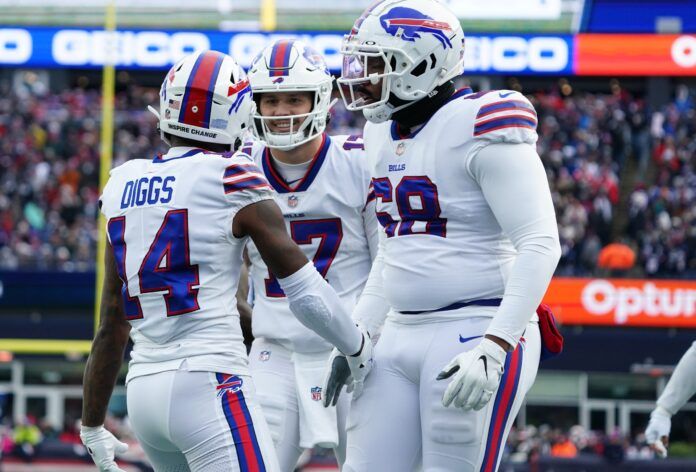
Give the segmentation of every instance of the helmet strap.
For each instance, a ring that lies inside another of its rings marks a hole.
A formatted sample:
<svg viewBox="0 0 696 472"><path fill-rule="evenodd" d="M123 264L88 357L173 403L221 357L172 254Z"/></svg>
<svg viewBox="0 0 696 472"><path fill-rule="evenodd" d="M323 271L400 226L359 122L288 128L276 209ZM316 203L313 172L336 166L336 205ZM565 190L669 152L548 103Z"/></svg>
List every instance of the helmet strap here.
<svg viewBox="0 0 696 472"><path fill-rule="evenodd" d="M427 96L419 100L411 102L398 98L392 92L388 102L396 108L407 105L394 113L391 118L404 128L409 129L424 123L434 115L447 101L455 92L454 82L450 80L437 87Z"/></svg>

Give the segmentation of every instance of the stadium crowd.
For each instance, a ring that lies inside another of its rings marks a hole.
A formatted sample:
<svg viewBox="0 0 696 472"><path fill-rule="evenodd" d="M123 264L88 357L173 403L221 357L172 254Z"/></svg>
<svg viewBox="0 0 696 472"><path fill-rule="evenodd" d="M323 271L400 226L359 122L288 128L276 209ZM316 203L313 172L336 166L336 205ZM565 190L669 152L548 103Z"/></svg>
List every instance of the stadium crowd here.
<svg viewBox="0 0 696 472"><path fill-rule="evenodd" d="M642 99L636 99L617 86L611 94L576 93L565 95L558 90L530 95L539 115L539 149L548 174L557 213L563 255L556 272L560 275L596 275L599 251L620 236L637 254L633 276L686 278L696 274L696 176L694 172L696 141L693 91L681 86L674 101L659 110L650 111ZM100 96L97 90L75 88L52 94L37 83L12 87L7 83L0 84L0 270L30 269L69 271L82 271L94 268L97 232L95 220L98 210L98 164L100 133ZM115 103L114 166L134 157L148 157L165 150L146 106L158 102L157 89L132 86L117 94ZM333 109L329 133L360 134L364 121L361 115L345 111L340 100ZM639 183L622 190L620 176ZM625 229L612 224L622 213L625 217ZM630 163L632 173L622 172ZM622 200L621 191L631 192Z"/></svg>
<svg viewBox="0 0 696 472"><path fill-rule="evenodd" d="M547 425L513 428L508 439L504 455L507 463L533 463L543 457L566 458L593 457L609 464L617 464L624 461L652 459L655 453L647 446L643 433L632 436L624 435L617 431L607 435L601 432L588 430L578 425L574 426L567 430L555 429ZM60 457L64 459L90 460L79 438L79 423L67 424L62 431L57 431L50 427L46 421L37 421L31 418L14 426L0 423L0 464L3 456L29 462L36 460ZM126 462L136 466L142 470L149 470L145 456L130 428L127 418L119 419L108 415L106 423L111 431L121 440L129 444L129 451L121 458ZM321 464L329 471L331 465L335 463L328 451L315 449L314 454L306 456L302 462L311 465Z"/></svg>

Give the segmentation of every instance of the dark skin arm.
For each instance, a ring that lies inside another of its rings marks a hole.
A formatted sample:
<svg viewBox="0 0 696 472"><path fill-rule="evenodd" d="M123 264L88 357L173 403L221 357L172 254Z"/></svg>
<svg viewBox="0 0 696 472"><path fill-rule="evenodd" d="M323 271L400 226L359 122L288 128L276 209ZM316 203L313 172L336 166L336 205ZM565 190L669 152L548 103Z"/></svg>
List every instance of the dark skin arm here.
<svg viewBox="0 0 696 472"><path fill-rule="evenodd" d="M249 348L253 342L252 325L252 308L248 302L247 302L249 290L249 271L250 261L249 261L246 249L244 250L244 264L242 265L236 298L237 300L237 307L240 317L240 321L245 345Z"/></svg>
<svg viewBox="0 0 696 472"><path fill-rule="evenodd" d="M118 276L116 264L111 246L107 244L104 260L105 268L105 276L100 307L100 324L92 344L91 352L86 365L83 380L83 401L82 424L89 427L99 426L104 423L107 408L123 359L131 328L125 317L123 309L121 294L122 283Z"/></svg>
<svg viewBox="0 0 696 472"><path fill-rule="evenodd" d="M295 273L309 262L305 255L293 240L288 235L282 213L276 203L271 200L264 200L245 207L236 214L233 221L233 235L238 238L246 236L251 237L261 256L271 272L278 278L285 278ZM362 349L362 345L357 353L352 355L358 355Z"/></svg>
<svg viewBox="0 0 696 472"><path fill-rule="evenodd" d="M240 238L246 236L251 237L261 256L271 272L278 278L284 278L296 272L308 263L308 259L288 234L286 228L282 213L276 203L271 200L264 200L245 207L236 214L233 221L233 236Z"/></svg>

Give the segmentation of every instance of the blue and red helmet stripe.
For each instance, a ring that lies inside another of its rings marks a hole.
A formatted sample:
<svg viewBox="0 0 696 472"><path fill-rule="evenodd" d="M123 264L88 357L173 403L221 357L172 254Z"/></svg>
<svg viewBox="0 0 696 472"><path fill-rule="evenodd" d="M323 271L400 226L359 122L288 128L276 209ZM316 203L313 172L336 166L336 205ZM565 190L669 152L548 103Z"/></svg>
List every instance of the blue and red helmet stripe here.
<svg viewBox="0 0 696 472"><path fill-rule="evenodd" d="M213 96L220 69L225 55L216 51L205 51L199 55L194 64L186 86L186 90L182 99L181 111L179 117L179 122L181 123L203 128L209 128Z"/></svg>
<svg viewBox="0 0 696 472"><path fill-rule="evenodd" d="M273 46L271 51L269 69L271 77L289 76L290 57L294 40L286 39L277 41Z"/></svg>

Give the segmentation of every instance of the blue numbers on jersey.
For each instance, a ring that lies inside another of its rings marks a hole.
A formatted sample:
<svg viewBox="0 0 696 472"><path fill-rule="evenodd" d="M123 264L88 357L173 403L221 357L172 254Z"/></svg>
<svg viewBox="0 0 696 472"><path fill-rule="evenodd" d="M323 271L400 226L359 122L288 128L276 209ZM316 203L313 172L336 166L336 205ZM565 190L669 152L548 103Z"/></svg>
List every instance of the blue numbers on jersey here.
<svg viewBox="0 0 696 472"><path fill-rule="evenodd" d="M313 259L313 262L319 273L325 278L338 251L343 236L341 220L338 218L329 218L331 219L304 220L292 221L290 224L290 233L293 240L299 245L310 245L314 239L320 239L319 245ZM266 296L270 297L277 298L285 297L276 277L269 272L269 278L265 279Z"/></svg>
<svg viewBox="0 0 696 472"><path fill-rule="evenodd" d="M143 318L142 309L138 298L130 295L128 289L125 266L126 254L127 249L125 239L125 216L112 218L108 221L107 228L112 245L114 256L116 262L118 275L122 282L122 290L121 290L124 306L125 315L127 319L132 320Z"/></svg>
<svg viewBox="0 0 696 472"><path fill-rule="evenodd" d="M387 237L394 237L397 233L397 226L399 236L418 234L427 234L446 238L446 227L447 219L440 217L441 212L438 195L437 186L426 176L404 176L396 187L395 192L389 178L375 178L372 182L376 198L383 203L391 203L395 197L400 220L395 220L388 212L376 211L377 219L384 228ZM417 222L425 222L424 230L416 230L413 225Z"/></svg>
<svg viewBox="0 0 696 472"><path fill-rule="evenodd" d="M188 209L168 211L148 251L139 268L138 274L140 293L164 292L167 316L174 316L193 312L199 309L197 298L199 281L198 265L191 265L190 260L188 225ZM128 292L125 263L126 259L125 224L125 216L109 219L108 230L118 268L119 277L124 285L122 290L126 315L129 320L143 318L142 311L137 297L131 297Z"/></svg>

